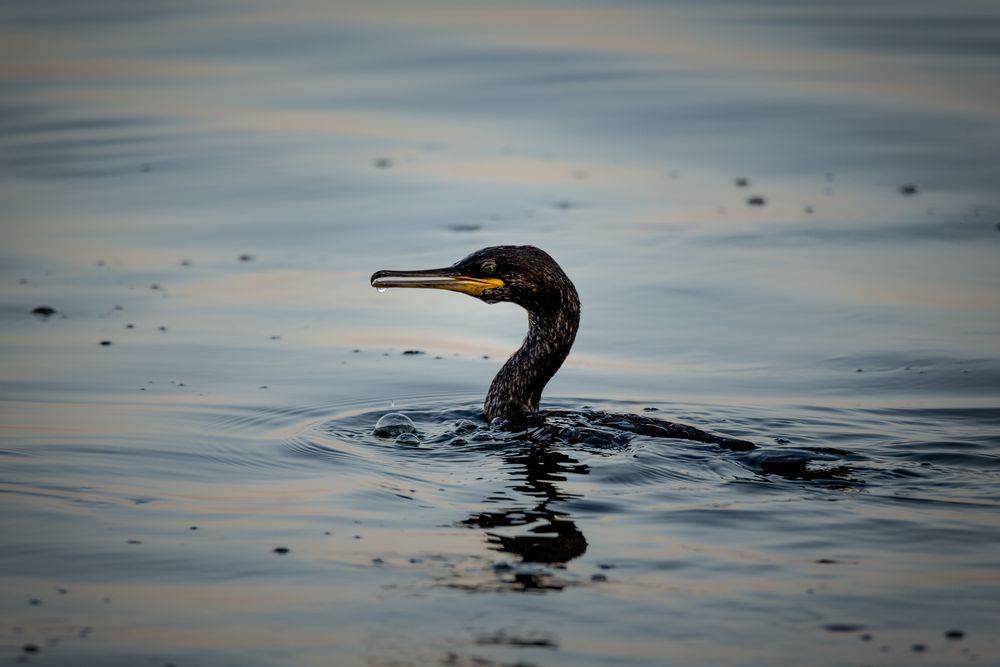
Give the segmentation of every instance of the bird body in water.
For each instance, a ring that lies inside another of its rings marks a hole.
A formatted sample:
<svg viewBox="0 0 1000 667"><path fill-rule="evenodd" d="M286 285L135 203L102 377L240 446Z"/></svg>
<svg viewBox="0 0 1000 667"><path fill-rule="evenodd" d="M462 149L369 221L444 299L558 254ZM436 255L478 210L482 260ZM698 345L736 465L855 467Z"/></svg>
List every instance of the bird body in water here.
<svg viewBox="0 0 1000 667"><path fill-rule="evenodd" d="M521 306L528 312L529 323L528 332L521 346L507 361L492 381L484 403L484 416L489 422L499 417L514 424L522 424L538 415L540 398L545 386L558 370L570 352L580 323L580 301L575 286L552 257L536 247L505 245L485 248L474 252L450 267L410 271L380 270L371 276L371 286L378 288L434 288L465 293L488 303L511 302ZM719 444L732 443L731 448L746 449L752 443L713 435L688 426L633 416L633 432L688 439Z"/></svg>

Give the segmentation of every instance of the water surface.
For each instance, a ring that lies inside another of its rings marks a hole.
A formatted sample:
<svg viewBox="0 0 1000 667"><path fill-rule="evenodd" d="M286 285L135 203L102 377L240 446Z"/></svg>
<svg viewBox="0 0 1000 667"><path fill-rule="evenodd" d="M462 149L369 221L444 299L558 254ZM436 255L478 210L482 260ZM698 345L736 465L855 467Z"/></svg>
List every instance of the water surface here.
<svg viewBox="0 0 1000 667"><path fill-rule="evenodd" d="M234 3L47 2L10 2L0 9L0 577L0 661L63 665L533 665L1000 664L1000 494L1000 162L1000 13L990 2L786 3ZM673 420L758 443L753 453L640 435L541 445L483 425L478 408L491 378L524 333L524 312L434 291L371 290L373 270L444 266L485 245L539 245L558 260L582 294L583 321L573 352L542 398L548 410L630 413ZM417 424L417 445L376 437L371 428L387 412L405 412Z"/></svg>

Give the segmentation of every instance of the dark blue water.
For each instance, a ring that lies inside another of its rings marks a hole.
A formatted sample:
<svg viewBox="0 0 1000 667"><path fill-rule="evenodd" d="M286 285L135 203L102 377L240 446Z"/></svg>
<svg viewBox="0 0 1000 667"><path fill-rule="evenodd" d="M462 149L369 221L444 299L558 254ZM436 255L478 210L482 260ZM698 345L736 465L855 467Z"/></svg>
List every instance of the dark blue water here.
<svg viewBox="0 0 1000 667"><path fill-rule="evenodd" d="M992 2L843 4L787 3L154 3L7 2L0 16L0 662L54 665L807 665L1000 664L1000 194L999 12ZM371 290L374 269L442 267L485 245L528 243L546 249L576 282L584 307L575 349L542 398L557 438L485 425L478 410L491 378L524 334L524 311L428 290ZM757 444L751 452L633 432L596 412L671 420ZM404 412L415 424L414 438L378 437L374 425L387 412Z"/></svg>

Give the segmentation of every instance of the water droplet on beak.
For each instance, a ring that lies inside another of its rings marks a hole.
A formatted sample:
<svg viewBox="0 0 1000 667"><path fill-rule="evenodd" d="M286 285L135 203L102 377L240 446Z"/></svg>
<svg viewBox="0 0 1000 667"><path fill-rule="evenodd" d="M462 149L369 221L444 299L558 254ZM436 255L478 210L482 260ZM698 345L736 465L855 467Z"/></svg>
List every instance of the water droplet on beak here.
<svg viewBox="0 0 1000 667"><path fill-rule="evenodd" d="M388 288L384 287L378 287L376 288L379 293L384 293L386 292Z"/></svg>

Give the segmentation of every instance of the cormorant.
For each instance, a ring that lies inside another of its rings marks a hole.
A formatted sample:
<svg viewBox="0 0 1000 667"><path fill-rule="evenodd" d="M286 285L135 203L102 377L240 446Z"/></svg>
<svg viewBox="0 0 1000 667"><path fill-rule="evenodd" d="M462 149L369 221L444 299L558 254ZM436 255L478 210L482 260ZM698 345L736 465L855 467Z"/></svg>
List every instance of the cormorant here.
<svg viewBox="0 0 1000 667"><path fill-rule="evenodd" d="M521 306L529 313L529 329L521 347L509 358L492 381L482 409L488 422L500 417L514 424L521 424L538 415L539 401L544 387L557 371L569 353L578 329L580 317L580 300L574 285L551 256L536 247L504 245L485 248L474 252L450 267L410 271L380 270L371 275L371 286L378 288L431 288L462 292L488 303L511 302ZM749 442L713 435L692 427L638 416L629 416L629 431L645 435L680 438L718 444L733 449L753 449ZM599 423L621 425L620 418L603 413L592 413Z"/></svg>

